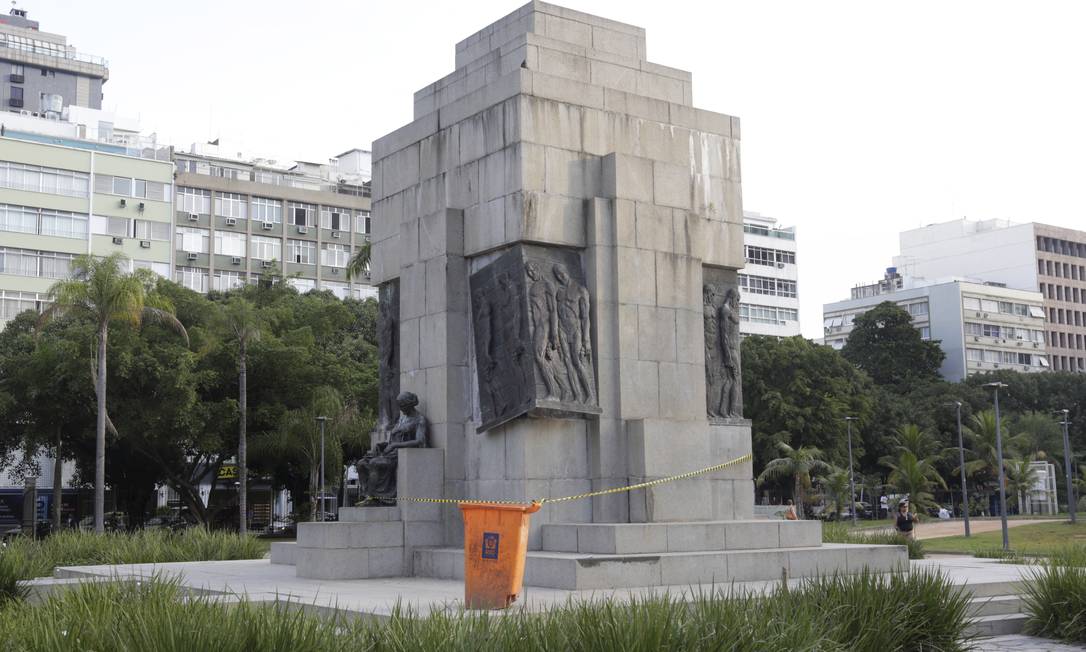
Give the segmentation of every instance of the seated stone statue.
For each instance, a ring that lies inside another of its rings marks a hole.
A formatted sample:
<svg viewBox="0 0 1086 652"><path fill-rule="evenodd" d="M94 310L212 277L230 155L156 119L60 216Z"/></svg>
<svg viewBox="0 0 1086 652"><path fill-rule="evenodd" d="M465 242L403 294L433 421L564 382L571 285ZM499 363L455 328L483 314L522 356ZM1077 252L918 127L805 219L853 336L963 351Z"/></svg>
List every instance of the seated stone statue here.
<svg viewBox="0 0 1086 652"><path fill-rule="evenodd" d="M426 417L416 409L420 399L413 393L405 391L398 396L397 401L401 414L396 424L387 431L387 441L375 443L367 454L356 463L360 485L366 498L365 505L394 505L397 494L396 479L398 449L404 448L428 447Z"/></svg>

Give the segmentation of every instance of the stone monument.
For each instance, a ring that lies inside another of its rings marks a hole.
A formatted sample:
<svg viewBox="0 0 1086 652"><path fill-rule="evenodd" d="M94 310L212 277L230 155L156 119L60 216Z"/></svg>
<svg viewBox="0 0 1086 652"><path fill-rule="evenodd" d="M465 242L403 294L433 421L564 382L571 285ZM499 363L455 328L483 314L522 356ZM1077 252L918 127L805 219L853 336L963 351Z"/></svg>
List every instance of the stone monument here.
<svg viewBox="0 0 1086 652"><path fill-rule="evenodd" d="M400 416L396 424L389 429L382 441L373 443L370 451L355 464L359 474L359 481L367 502L374 505L395 505L397 494L397 480L396 475L399 451L408 448L427 448L427 419L416 408L419 402L418 396L410 392L402 392L397 399Z"/></svg>
<svg viewBox="0 0 1086 652"><path fill-rule="evenodd" d="M398 479L401 495L527 501L619 487L693 470L751 453L750 422L741 417L737 272L744 264L738 118L693 107L691 74L647 61L644 29L540 2L532 2L457 44L454 72L414 94L414 121L374 142L372 279L381 287L381 408L402 389L416 393L430 422L430 449L401 450ZM823 547L818 522L753 521L753 465L748 461L709 475L635 491L547 505L532 517L525 583L568 589L774 578L830 570L887 569L905 561L902 548L865 546ZM342 576L322 549L369 547L367 574L400 572L437 577L463 577L463 526L456 507L402 503L397 507L341 510L341 524L302 524L297 549L299 574ZM342 522L377 518L381 508L390 532Z"/></svg>

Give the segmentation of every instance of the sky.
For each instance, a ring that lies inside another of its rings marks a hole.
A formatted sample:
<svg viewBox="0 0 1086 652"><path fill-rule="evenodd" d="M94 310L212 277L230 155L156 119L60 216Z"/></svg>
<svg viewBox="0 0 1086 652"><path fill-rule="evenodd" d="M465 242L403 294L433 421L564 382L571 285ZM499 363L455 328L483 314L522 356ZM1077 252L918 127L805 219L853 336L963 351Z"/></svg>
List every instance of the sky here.
<svg viewBox="0 0 1086 652"><path fill-rule="evenodd" d="M847 298L852 285L879 279L897 251L899 231L951 219L1005 218L1086 229L1086 94L1082 66L1086 58L1086 2L882 2L565 0L565 6L647 28L648 60L692 72L694 106L741 117L744 207L797 227L802 331L806 337L822 337L821 304ZM304 1L258 0L19 0L44 31L65 34L80 51L105 57L111 64L103 108L141 118L142 128L177 146L219 138L246 152L286 160L324 160L350 148L361 147L412 120L412 93L454 70L454 44L524 4L491 0Z"/></svg>

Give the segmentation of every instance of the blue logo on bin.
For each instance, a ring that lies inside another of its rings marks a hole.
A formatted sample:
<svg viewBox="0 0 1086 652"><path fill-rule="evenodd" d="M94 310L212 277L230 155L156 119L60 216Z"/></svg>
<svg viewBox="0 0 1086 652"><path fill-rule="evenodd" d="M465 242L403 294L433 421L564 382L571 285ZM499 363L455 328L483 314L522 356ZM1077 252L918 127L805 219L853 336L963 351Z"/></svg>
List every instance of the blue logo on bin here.
<svg viewBox="0 0 1086 652"><path fill-rule="evenodd" d="M483 532L482 559L491 559L498 560L499 540L500 537L498 533L488 532Z"/></svg>

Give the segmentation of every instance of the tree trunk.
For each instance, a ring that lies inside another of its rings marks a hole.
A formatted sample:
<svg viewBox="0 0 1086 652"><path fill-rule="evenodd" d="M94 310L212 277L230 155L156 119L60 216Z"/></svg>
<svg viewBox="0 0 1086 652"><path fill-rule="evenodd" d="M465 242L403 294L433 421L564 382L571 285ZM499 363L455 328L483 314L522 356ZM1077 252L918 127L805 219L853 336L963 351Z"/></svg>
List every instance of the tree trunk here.
<svg viewBox="0 0 1086 652"><path fill-rule="evenodd" d="M98 363L96 388L97 398L97 426L95 452L94 515L94 524L95 532L100 534L104 532L105 486L105 451L106 429L107 349L108 323L102 323L99 328L98 339Z"/></svg>
<svg viewBox="0 0 1086 652"><path fill-rule="evenodd" d="M804 507L805 499L803 487L802 478L797 474L794 479L794 487L793 498L796 510L797 518L801 520L805 518Z"/></svg>
<svg viewBox="0 0 1086 652"><path fill-rule="evenodd" d="M319 501L319 463L315 457L311 464L310 477L310 494L311 498L310 505L310 521L316 521Z"/></svg>
<svg viewBox="0 0 1086 652"><path fill-rule="evenodd" d="M239 440L238 449L239 507L239 532L242 536L247 534L247 383L246 356L246 343L243 336L239 343Z"/></svg>
<svg viewBox="0 0 1086 652"><path fill-rule="evenodd" d="M61 439L62 429L59 425L56 430L56 443L53 476L53 513L52 518L54 530L59 530L62 525L62 476L63 472L62 451L62 444Z"/></svg>

